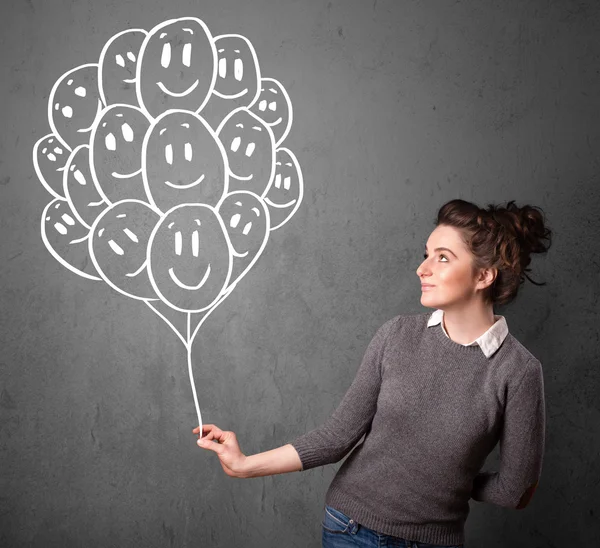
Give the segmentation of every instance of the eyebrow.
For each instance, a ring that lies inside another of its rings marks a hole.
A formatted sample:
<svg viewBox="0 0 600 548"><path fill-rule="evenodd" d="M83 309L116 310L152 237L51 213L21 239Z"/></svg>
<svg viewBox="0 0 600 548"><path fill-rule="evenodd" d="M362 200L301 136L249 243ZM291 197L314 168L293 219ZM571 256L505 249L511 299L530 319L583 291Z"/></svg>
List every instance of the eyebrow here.
<svg viewBox="0 0 600 548"><path fill-rule="evenodd" d="M457 258L453 251L448 248L444 247L438 247L434 249L434 252L437 252L443 250L449 251L451 253ZM425 246L425 250L427 251L427 246Z"/></svg>

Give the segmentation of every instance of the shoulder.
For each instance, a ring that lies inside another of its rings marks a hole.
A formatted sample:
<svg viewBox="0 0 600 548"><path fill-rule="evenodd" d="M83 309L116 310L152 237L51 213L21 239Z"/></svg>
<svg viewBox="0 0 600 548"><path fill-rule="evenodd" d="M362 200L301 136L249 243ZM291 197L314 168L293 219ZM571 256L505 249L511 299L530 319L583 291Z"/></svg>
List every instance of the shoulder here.
<svg viewBox="0 0 600 548"><path fill-rule="evenodd" d="M513 363L520 364L520 367L524 370L542 370L542 365L539 359L532 353L513 335L509 331L504 342L506 345L506 355Z"/></svg>
<svg viewBox="0 0 600 548"><path fill-rule="evenodd" d="M408 314L403 314L397 315L389 319L380 327L380 331L385 334L386 338L393 337L407 337L421 333L431 315L431 312L424 312L426 313Z"/></svg>

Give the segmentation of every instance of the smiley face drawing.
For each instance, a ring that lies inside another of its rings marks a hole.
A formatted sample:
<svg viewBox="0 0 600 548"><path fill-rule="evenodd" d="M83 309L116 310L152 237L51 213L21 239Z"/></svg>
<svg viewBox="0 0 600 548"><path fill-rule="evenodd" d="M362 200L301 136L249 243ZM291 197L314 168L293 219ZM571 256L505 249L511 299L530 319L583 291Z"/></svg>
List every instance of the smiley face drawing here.
<svg viewBox="0 0 600 548"><path fill-rule="evenodd" d="M53 257L69 270L77 275L94 280L100 280L97 272L89 257L88 244L89 229L81 224L77 219L68 201L61 198L54 198L45 208L41 217L41 237L46 247Z"/></svg>
<svg viewBox="0 0 600 548"><path fill-rule="evenodd" d="M146 203L136 200L124 200L114 204L101 213L90 228L89 252L94 265L104 280L117 291L135 299L156 301L157 297L149 281L147 265L147 248L150 235L160 218L159 214Z"/></svg>
<svg viewBox="0 0 600 548"><path fill-rule="evenodd" d="M126 199L147 200L141 172L143 139L150 125L150 121L140 109L134 106L117 104L109 106L101 112L101 116L92 133L90 141L90 161L94 183L103 199L110 204Z"/></svg>
<svg viewBox="0 0 600 548"><path fill-rule="evenodd" d="M298 160L291 150L283 147L276 150L276 172L275 177L272 183L265 192L262 197L269 208L270 219L271 223L270 230L276 230L285 224L294 214L302 202L304 187L302 173Z"/></svg>
<svg viewBox="0 0 600 548"><path fill-rule="evenodd" d="M240 107L250 107L256 100L259 94L260 76L260 66L253 46L249 40L243 36L235 34L228 34L215 37L214 42L218 58L218 65L217 76L212 94L202 110L202 115L212 127L216 129L225 116L234 109Z"/></svg>
<svg viewBox="0 0 600 548"><path fill-rule="evenodd" d="M90 168L89 149L89 145L81 145L72 152L64 169L63 189L65 196L69 201L73 211L79 222L89 229L98 216L108 205L100 195L93 181Z"/></svg>
<svg viewBox="0 0 600 548"><path fill-rule="evenodd" d="M190 17L164 21L149 32L141 46L136 74L137 82L137 93L139 105L152 117L156 117L170 109L180 109L198 112L203 108L211 93L216 79L217 56L211 33L204 22L197 18Z"/></svg>
<svg viewBox="0 0 600 548"><path fill-rule="evenodd" d="M174 309L184 312L201 312L216 302L230 279L232 266L229 237L222 219L212 206L201 204L184 204L175 207L168 211L153 230L148 246L149 271L151 283L161 299Z"/></svg>
<svg viewBox="0 0 600 548"><path fill-rule="evenodd" d="M35 170L39 180L50 194L57 198L65 198L63 191L63 174L66 162L69 156L69 150L60 142L55 134L51 133L43 137L36 142L33 149L33 161Z"/></svg>
<svg viewBox="0 0 600 548"><path fill-rule="evenodd" d="M243 107L234 110L222 121L217 130L217 134L223 145L227 154L229 169L229 191L242 190L247 190L259 195L263 193L271 181L274 173L275 155L275 150L273 134L270 128L257 116Z"/></svg>
<svg viewBox="0 0 600 548"><path fill-rule="evenodd" d="M242 191L235 191L225 196L217 210L224 222L231 242L233 266L231 280L227 287L227 292L231 291L257 260L267 243L270 225L268 208L262 200L252 192Z"/></svg>
<svg viewBox="0 0 600 548"><path fill-rule="evenodd" d="M227 157L224 148L215 133L200 115L186 111L172 110L164 113L153 122L145 137L142 152L142 175L147 196L151 203L164 212L181 203L203 203L214 207L228 189Z"/></svg>
<svg viewBox="0 0 600 548"><path fill-rule="evenodd" d="M86 64L68 71L56 81L50 93L48 104L48 116L50 127L61 143L71 151L76 147L89 141L90 134L103 106L98 89L98 64Z"/></svg>
<svg viewBox="0 0 600 548"><path fill-rule="evenodd" d="M273 131L276 147L280 145L287 136L291 127L293 116L292 106L290 98L286 90L280 82L271 78L262 78L260 95L250 109L254 113L262 119Z"/></svg>
<svg viewBox="0 0 600 548"><path fill-rule="evenodd" d="M99 89L102 102L106 105L117 104L127 104L138 106L136 90L136 75L140 49L143 42L148 33L142 29L129 29L115 35L106 43L101 52L99 60Z"/></svg>

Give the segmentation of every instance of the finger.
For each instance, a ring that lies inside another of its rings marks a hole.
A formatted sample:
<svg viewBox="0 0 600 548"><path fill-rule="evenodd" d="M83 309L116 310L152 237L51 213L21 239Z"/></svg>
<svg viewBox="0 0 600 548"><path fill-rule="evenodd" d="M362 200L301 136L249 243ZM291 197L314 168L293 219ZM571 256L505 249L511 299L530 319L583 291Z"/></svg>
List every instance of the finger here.
<svg viewBox="0 0 600 548"><path fill-rule="evenodd" d="M213 439L218 439L218 440L222 439L224 435L224 431L216 426L214 425L207 425L207 429L202 429L206 432L205 433L202 437L202 438Z"/></svg>
<svg viewBox="0 0 600 548"><path fill-rule="evenodd" d="M197 445L205 449L210 450L218 454L224 451L224 447L219 444L207 439L203 438L199 438L197 441Z"/></svg>
<svg viewBox="0 0 600 548"><path fill-rule="evenodd" d="M215 425L211 424L204 424L203 427L203 435L205 435L204 433L210 432L211 429L215 427ZM200 428L201 427L197 426L191 431L195 434L199 434L200 432Z"/></svg>

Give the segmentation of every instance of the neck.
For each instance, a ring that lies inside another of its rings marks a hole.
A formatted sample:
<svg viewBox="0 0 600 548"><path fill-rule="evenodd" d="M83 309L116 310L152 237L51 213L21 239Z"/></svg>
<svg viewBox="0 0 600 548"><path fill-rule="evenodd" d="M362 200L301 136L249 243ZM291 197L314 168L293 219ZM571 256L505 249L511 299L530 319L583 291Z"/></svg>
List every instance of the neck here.
<svg viewBox="0 0 600 548"><path fill-rule="evenodd" d="M443 320L444 327L449 337L454 341L461 344L469 344L483 334L496 322L492 305L471 305L460 309L444 309Z"/></svg>

